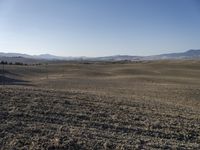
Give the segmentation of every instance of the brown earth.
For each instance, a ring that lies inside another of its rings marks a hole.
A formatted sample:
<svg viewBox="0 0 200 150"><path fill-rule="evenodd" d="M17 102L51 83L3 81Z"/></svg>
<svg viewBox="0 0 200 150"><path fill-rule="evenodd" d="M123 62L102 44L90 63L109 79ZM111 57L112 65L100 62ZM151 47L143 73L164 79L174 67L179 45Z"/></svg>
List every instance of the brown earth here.
<svg viewBox="0 0 200 150"><path fill-rule="evenodd" d="M39 66L6 66L6 78L0 79L10 79L3 82L7 85L0 87L0 149L105 149L200 149L200 101L200 61L156 61L154 62L122 63L95 63L87 64L77 63L49 64L47 68L43 65Z"/></svg>

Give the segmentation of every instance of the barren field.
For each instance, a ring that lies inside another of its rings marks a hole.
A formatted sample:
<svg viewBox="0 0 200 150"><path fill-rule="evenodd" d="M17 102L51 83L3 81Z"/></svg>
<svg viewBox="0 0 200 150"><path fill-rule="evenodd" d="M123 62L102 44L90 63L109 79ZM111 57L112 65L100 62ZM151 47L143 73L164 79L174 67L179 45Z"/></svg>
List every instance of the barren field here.
<svg viewBox="0 0 200 150"><path fill-rule="evenodd" d="M54 63L47 66L43 65L37 66L6 66L5 77L1 76L1 80L7 85L0 87L0 149L60 149L165 149L200 149L200 61L156 61L154 62L116 63Z"/></svg>

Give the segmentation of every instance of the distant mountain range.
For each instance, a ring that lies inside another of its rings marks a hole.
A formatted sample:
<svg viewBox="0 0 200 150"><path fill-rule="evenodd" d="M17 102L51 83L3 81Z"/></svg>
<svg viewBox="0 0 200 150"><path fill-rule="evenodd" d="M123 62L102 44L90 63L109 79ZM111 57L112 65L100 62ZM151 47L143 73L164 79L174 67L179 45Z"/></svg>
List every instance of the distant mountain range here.
<svg viewBox="0 0 200 150"><path fill-rule="evenodd" d="M64 57L56 56L48 54L35 55L31 55L16 53L0 53L0 60L12 62L13 61L32 63L48 61L69 60L78 61L82 60L97 61L125 61L123 60L131 61L150 60L156 60L175 59L200 59L200 49L198 50L189 50L185 52L179 53L173 53L156 55L146 56L136 56L124 55L120 55L101 57Z"/></svg>
<svg viewBox="0 0 200 150"><path fill-rule="evenodd" d="M198 50L189 50L185 52L179 53L175 53L163 54L159 55L151 56L146 57L146 58L154 60L155 59L200 59L200 49Z"/></svg>
<svg viewBox="0 0 200 150"><path fill-rule="evenodd" d="M59 59L65 59L65 57L61 57L48 54L34 55L30 55L18 53L0 53L0 57L20 57L32 59L44 59L48 60Z"/></svg>

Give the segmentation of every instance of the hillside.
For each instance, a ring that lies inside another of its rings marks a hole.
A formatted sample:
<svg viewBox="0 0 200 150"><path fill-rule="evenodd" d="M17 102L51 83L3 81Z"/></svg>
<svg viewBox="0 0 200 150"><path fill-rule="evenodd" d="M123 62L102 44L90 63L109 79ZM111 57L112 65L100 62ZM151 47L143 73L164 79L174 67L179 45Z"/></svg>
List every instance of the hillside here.
<svg viewBox="0 0 200 150"><path fill-rule="evenodd" d="M200 105L199 99L200 95L200 61L192 60L165 60L161 61L153 61L117 63L109 62L97 62L88 64L75 62L62 63L52 63L48 65L30 66L5 65L5 74L4 86L0 85L0 117L1 121L0 126L0 149L60 149L200 149L199 143L200 131L199 127L200 113L199 109Z"/></svg>
<svg viewBox="0 0 200 150"><path fill-rule="evenodd" d="M139 56L121 55L110 56L100 57L64 57L56 56L48 54L35 55L31 55L15 53L0 53L0 60L11 61L17 61L24 62L22 61L29 62L33 62L52 61L58 60L61 61L125 61L125 60L129 61L133 61L152 60L160 60L169 59L167 60L174 59L199 59L200 57L200 50L188 50L188 51L180 53L173 53L156 55L148 56Z"/></svg>

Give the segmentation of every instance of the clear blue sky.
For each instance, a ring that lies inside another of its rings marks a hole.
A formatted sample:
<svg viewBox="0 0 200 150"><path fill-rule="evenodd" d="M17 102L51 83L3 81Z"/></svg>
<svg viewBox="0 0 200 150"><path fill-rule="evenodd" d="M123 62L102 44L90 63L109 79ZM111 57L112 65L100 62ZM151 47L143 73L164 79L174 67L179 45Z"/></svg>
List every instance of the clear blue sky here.
<svg viewBox="0 0 200 150"><path fill-rule="evenodd" d="M200 49L200 0L0 0L0 52L16 52L32 54L36 54L47 53L64 56L99 56L123 54L136 55L150 55L163 53L184 51L190 49Z"/></svg>

